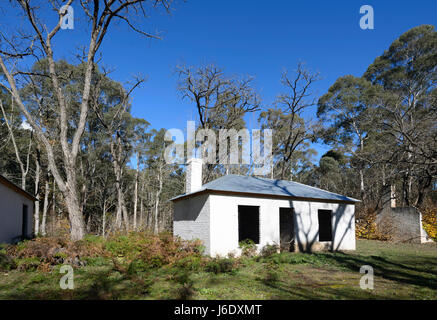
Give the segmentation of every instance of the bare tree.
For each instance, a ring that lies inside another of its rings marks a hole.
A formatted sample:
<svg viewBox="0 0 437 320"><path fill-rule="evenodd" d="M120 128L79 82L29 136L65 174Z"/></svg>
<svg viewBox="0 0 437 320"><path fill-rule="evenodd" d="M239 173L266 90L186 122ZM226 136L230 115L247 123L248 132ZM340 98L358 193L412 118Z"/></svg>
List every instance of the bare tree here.
<svg viewBox="0 0 437 320"><path fill-rule="evenodd" d="M289 75L288 71L284 71L281 78L281 82L286 90L286 93L279 94L275 102L275 107L261 113L260 118L263 128L270 128L275 130L273 152L274 158L279 158L276 164L282 167L279 175L280 179L290 178L290 171L291 161L300 147L307 141L312 138L309 122L304 120L302 114L305 109L316 104L316 100L312 88L315 82L321 79L319 74L311 72L303 63L299 63L293 77ZM272 170L272 178L274 178L274 170Z"/></svg>
<svg viewBox="0 0 437 320"><path fill-rule="evenodd" d="M157 38L156 36L140 30L132 24L130 18L132 14L139 14L146 18L145 4L149 3L153 6L163 6L167 11L169 7L169 1L161 0L150 1L142 0L108 0L103 2L96 0L83 0L79 2L83 11L88 18L91 25L87 51L84 56L85 74L79 111L79 119L76 127L72 128L69 121L68 106L69 102L64 93L55 66L53 39L61 28L63 18L67 11L61 12L60 7L61 3L57 1L49 1L58 16L58 23L51 29L42 21L41 6L31 4L32 0L16 0L18 5L30 27L31 33L22 36L19 42L15 41L19 32L11 40L4 34L0 35L2 40L0 50L0 67L6 79L5 83L0 83L11 95L35 133L40 144L44 149L48 159L48 166L64 198L68 213L71 227L71 239L78 240L83 238L85 231L83 216L81 210L77 187L76 164L81 138L84 132L88 113L92 77L95 66L95 57L113 21L118 20L124 21L133 30L151 38ZM59 115L59 136L56 141L60 144L62 152L62 164L56 163L52 137L47 136L42 124L38 120L29 110L21 96L19 85L20 81L27 76L27 81L35 75L24 69L18 69L18 61L24 58L47 59L49 67L49 76L57 104L57 111ZM23 50L16 44L26 42ZM64 4L68 6L72 4L74 0L68 0ZM71 131L73 136L68 137Z"/></svg>
<svg viewBox="0 0 437 320"><path fill-rule="evenodd" d="M245 114L259 110L260 106L260 100L259 96L253 87L253 77L245 77L229 76L225 75L224 70L214 65L208 65L195 68L184 66L177 67L177 72L179 76L179 85L178 89L184 98L188 99L194 103L198 116L200 122L199 129L210 129L214 130L225 129L234 129L238 130L244 128L245 123L243 118ZM208 182L213 178L212 174L216 165L212 164L207 164L203 181Z"/></svg>
<svg viewBox="0 0 437 320"><path fill-rule="evenodd" d="M252 87L253 77L240 78L234 77L227 77L222 69L214 65L209 65L196 68L183 66L176 67L180 78L179 90L182 94L183 98L187 98L194 102L197 110L200 123L202 128L232 128L236 126L245 113L259 110L259 97Z"/></svg>

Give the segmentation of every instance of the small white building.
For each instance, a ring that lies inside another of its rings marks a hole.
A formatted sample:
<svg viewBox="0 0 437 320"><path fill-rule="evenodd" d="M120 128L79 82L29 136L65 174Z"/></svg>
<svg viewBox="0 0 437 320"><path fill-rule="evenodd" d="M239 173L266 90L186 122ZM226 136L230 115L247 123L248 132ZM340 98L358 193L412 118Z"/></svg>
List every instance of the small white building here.
<svg viewBox="0 0 437 320"><path fill-rule="evenodd" d="M4 177L0 175L0 243L15 243L23 239L32 237L33 229L33 217L34 203L37 199L32 195L25 191Z"/></svg>
<svg viewBox="0 0 437 320"><path fill-rule="evenodd" d="M174 235L186 240L201 239L205 247L205 253L212 256L224 256L230 253L240 254L239 242L250 238L256 243L259 250L267 244L278 245L291 251L312 251L324 249L335 250L355 250L355 204L358 200L295 182L236 175L226 175L202 186L202 160L192 158L188 163L186 173L186 193L172 199L174 207Z"/></svg>

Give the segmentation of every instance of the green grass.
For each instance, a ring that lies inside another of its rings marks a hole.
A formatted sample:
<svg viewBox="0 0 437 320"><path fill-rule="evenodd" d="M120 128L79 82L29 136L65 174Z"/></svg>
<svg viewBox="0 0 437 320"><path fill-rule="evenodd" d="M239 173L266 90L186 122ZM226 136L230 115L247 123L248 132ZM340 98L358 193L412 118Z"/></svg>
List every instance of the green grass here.
<svg viewBox="0 0 437 320"><path fill-rule="evenodd" d="M59 273L59 265L50 272L42 272L31 269L27 271L0 271L0 299L437 299L437 243L419 245L409 244L401 244L364 240L357 240L357 251L345 253L316 253L312 254L294 253L276 254L267 258L246 258L239 260L237 269L229 270L229 260L218 266L214 264L207 268L199 268L196 261L189 265L169 266L142 271L138 271L133 268L125 272L117 271L110 259L97 258L89 259L87 266L75 269L75 290L60 290L59 281L63 275ZM362 290L359 286L361 275L358 270L364 265L371 265L375 271L374 290Z"/></svg>

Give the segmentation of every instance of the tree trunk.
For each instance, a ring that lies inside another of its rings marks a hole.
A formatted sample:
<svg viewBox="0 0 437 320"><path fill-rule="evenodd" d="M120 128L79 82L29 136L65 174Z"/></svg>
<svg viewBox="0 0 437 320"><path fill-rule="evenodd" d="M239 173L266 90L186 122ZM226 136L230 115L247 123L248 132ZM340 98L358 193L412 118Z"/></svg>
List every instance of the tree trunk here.
<svg viewBox="0 0 437 320"><path fill-rule="evenodd" d="M48 178L47 176L45 183L45 191L43 209L42 219L41 228L41 233L44 237L46 234L46 223L48 207L49 188L49 183Z"/></svg>
<svg viewBox="0 0 437 320"><path fill-rule="evenodd" d="M75 241L83 239L85 235L85 228L83 219L82 215L80 211L80 206L75 192L69 192L65 198L65 203L68 211L70 223L70 236L71 240Z"/></svg>
<svg viewBox="0 0 437 320"><path fill-rule="evenodd" d="M141 199L140 202L140 229L142 229L144 225L144 212L143 203L143 199Z"/></svg>
<svg viewBox="0 0 437 320"><path fill-rule="evenodd" d="M122 210L125 227L125 230L128 231L130 230L130 226L128 214L127 209L125 204L124 195L122 192Z"/></svg>
<svg viewBox="0 0 437 320"><path fill-rule="evenodd" d="M71 240L75 241L83 239L85 235L85 225L77 191L76 181L76 173L73 166L68 166L67 170L67 189L63 193L64 198L68 213L70 222L70 236Z"/></svg>
<svg viewBox="0 0 437 320"><path fill-rule="evenodd" d="M116 179L116 183L115 184L117 192L118 201L117 202L117 209L115 226L120 231L122 223L122 218L124 219L125 225L126 230L129 230L129 225L127 211L125 204L124 198L124 194L122 188L122 184L123 170L121 166L122 148L122 143L120 138L117 134L117 148L115 148L115 142L111 139L110 147L111 153L113 160L113 168Z"/></svg>
<svg viewBox="0 0 437 320"><path fill-rule="evenodd" d="M102 237L105 237L106 220L106 199L104 199L103 204L103 209L102 216L103 214L102 221Z"/></svg>
<svg viewBox="0 0 437 320"><path fill-rule="evenodd" d="M142 179L140 191L140 226L142 230L144 227L144 210L143 201L144 183L144 179Z"/></svg>
<svg viewBox="0 0 437 320"><path fill-rule="evenodd" d="M364 176L363 169L361 169L359 170L360 180L360 190L361 198L364 202L365 198L365 191Z"/></svg>
<svg viewBox="0 0 437 320"><path fill-rule="evenodd" d="M119 230L121 229L122 219L121 221L122 210L121 197L120 193L121 191L118 187L117 190L117 194L118 192L117 200L116 217L115 223L115 227L118 231Z"/></svg>
<svg viewBox="0 0 437 320"><path fill-rule="evenodd" d="M159 184L158 189L156 193L155 204L155 215L154 228L154 232L156 235L159 231L159 223L158 219L159 215L159 210L160 194L161 196L163 182L162 181L162 165L160 164L158 175L158 182Z"/></svg>
<svg viewBox="0 0 437 320"><path fill-rule="evenodd" d="M136 155L137 165L135 177L135 181L134 198L134 207L133 226L134 230L137 230L137 215L138 197L138 186L139 168L139 157L138 152Z"/></svg>
<svg viewBox="0 0 437 320"><path fill-rule="evenodd" d="M35 236L38 236L39 232L39 211L40 207L39 196L39 188L40 170L39 157L39 153L37 150L37 155L35 163L36 167L35 174L35 196L37 199L35 203L34 222L34 232Z"/></svg>

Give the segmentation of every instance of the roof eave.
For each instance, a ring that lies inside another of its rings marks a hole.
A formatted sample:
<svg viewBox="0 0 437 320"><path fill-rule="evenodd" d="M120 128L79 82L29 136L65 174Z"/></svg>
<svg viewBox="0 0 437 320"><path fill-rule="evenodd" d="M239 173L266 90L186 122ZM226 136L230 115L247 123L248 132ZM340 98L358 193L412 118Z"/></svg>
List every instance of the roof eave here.
<svg viewBox="0 0 437 320"><path fill-rule="evenodd" d="M278 195L262 193L241 192L233 191L218 190L208 189L204 189L188 194L184 194L171 199L168 201L177 201L181 200L202 194L207 193L213 193L221 195L234 195L241 196L269 198L280 199L286 199L298 201L310 201L314 202L337 203L354 204L362 201L352 198L344 199L328 199L318 198L304 197L300 197L285 195Z"/></svg>
<svg viewBox="0 0 437 320"><path fill-rule="evenodd" d="M35 201L39 200L37 198L28 192L24 190L6 178L1 175L0 176L0 183L1 183L6 186L30 200L35 202Z"/></svg>

